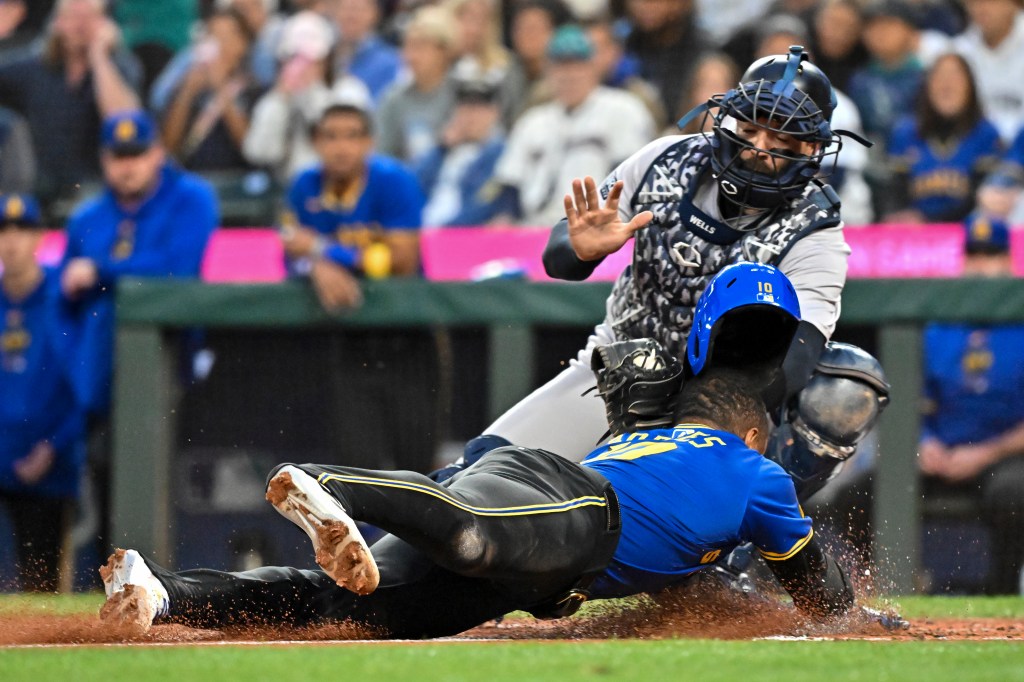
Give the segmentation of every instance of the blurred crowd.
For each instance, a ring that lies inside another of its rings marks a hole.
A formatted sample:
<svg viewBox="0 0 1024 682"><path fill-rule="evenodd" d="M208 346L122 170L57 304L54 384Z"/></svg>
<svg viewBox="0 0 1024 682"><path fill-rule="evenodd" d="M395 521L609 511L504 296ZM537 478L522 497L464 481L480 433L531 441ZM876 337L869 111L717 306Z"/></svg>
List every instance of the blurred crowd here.
<svg viewBox="0 0 1024 682"><path fill-rule="evenodd" d="M838 89L834 127L862 133L875 143L870 151L848 144L831 173L848 225L960 221L978 207L993 217L1021 221L1020 189L1024 180L1024 10L1019 0L443 0L36 0L2 0L0 12L0 189L33 193L40 200L45 221L57 227L100 182L98 126L107 115L128 109L145 109L156 122L161 144L176 163L209 179L220 199L225 225L271 225L277 221L276 206L297 173L317 161L310 129L329 104L346 103L371 112L375 152L395 158L415 174L425 196L423 226L502 224L547 225L559 216L568 178L586 174L600 176L646 141L676 131L674 122L695 105L732 86L754 58L804 44ZM686 133L702 128L696 119Z"/></svg>
<svg viewBox="0 0 1024 682"><path fill-rule="evenodd" d="M550 226L564 215L563 197L576 177L602 178L620 162L658 136L679 133L675 121L713 95L732 89L753 59L803 44L837 89L833 128L860 134L874 146L845 145L825 172L838 192L846 225L937 223L998 226L974 240L1007 266L986 275L1009 275L1009 225L1024 224L1024 1L1020 0L159 0L0 0L0 255L4 276L0 299L3 372L8 399L0 412L8 437L1 441L0 498L15 515L26 559L45 563L24 586L51 590L88 437L91 463L104 489L113 347L113 290L120 276L196 276L207 240L218 226L277 226L291 273L309 277L320 303L329 311L360 304L362 279L419 273L418 231L440 227L494 225ZM932 396L953 413L963 398L989 392L996 361L1024 343L962 328L942 342L977 361L958 375L964 393ZM997 453L976 454L971 474L1024 451L1024 416L1011 409L985 439L1003 438ZM32 255L45 227L66 227L68 247L59 269L40 269ZM365 372L371 355L412 341L394 336L385 344L367 337L343 372ZM930 432L922 453L954 451L962 435ZM985 405L1024 406L1016 377L1005 393L990 394ZM923 473L961 484L971 475L946 471L929 454ZM359 403L346 410L357 429L372 423L375 405ZM432 377L406 390L409 400L431 401ZM380 447L381 451L410 452L425 440ZM682 133L706 132L708 122L697 117ZM406 466L421 468L433 453L429 450Z"/></svg>

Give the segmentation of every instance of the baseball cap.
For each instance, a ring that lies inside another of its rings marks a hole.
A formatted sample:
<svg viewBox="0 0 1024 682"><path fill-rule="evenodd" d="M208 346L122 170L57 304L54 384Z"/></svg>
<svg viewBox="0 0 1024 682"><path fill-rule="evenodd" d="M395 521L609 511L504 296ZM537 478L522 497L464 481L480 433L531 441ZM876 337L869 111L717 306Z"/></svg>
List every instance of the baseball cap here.
<svg viewBox="0 0 1024 682"><path fill-rule="evenodd" d="M594 55L594 47L592 41L583 29L577 25L569 24L561 27L557 30L549 42L547 48L547 57L554 61L587 61Z"/></svg>
<svg viewBox="0 0 1024 682"><path fill-rule="evenodd" d="M278 59L285 60L295 56L301 56L312 61L317 61L325 58L331 51L334 45L335 37L331 23L316 12L306 10L297 13L287 20L283 27L277 50Z"/></svg>
<svg viewBox="0 0 1024 682"><path fill-rule="evenodd" d="M0 225L16 225L20 227L38 227L40 223L40 210L38 204L34 198L28 195L12 193L10 194L0 194Z"/></svg>
<svg viewBox="0 0 1024 682"><path fill-rule="evenodd" d="M988 255L1003 254L1009 252L1009 228L1005 220L989 216L982 213L975 213L968 216L964 224L966 236L965 241L965 249L967 254L973 255L977 254Z"/></svg>
<svg viewBox="0 0 1024 682"><path fill-rule="evenodd" d="M143 111L137 110L114 113L103 121L101 135L101 143L104 150L119 156L135 156L147 151L154 143L156 139L156 127L151 117Z"/></svg>
<svg viewBox="0 0 1024 682"><path fill-rule="evenodd" d="M913 27L919 27L920 18L916 9L911 5L903 0L877 0L865 7L863 14L865 22L880 18L893 18L898 19Z"/></svg>

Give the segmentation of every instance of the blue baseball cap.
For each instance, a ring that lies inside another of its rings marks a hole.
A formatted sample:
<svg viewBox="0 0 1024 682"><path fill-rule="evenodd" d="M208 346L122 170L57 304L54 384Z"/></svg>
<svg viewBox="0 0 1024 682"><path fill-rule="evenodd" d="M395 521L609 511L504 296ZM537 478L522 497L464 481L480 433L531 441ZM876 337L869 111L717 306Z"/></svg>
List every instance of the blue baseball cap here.
<svg viewBox="0 0 1024 682"><path fill-rule="evenodd" d="M141 110L134 110L115 113L105 119L102 126L101 137L101 143L104 150L119 156L133 156L141 154L149 149L154 143L156 139L156 127L151 117Z"/></svg>
<svg viewBox="0 0 1024 682"><path fill-rule="evenodd" d="M21 227L39 227L41 218L39 206L35 199L28 195L13 193L9 194L0 194L0 226L15 225Z"/></svg>
<svg viewBox="0 0 1024 682"><path fill-rule="evenodd" d="M1005 220L989 216L979 212L971 214L964 222L965 232L965 249L967 254L984 254L991 255L1008 253L1010 248L1010 233L1008 225Z"/></svg>
<svg viewBox="0 0 1024 682"><path fill-rule="evenodd" d="M593 55L595 50L592 40L579 25L569 24L561 27L557 30L549 42L546 51L548 58L555 62L568 61L588 61Z"/></svg>

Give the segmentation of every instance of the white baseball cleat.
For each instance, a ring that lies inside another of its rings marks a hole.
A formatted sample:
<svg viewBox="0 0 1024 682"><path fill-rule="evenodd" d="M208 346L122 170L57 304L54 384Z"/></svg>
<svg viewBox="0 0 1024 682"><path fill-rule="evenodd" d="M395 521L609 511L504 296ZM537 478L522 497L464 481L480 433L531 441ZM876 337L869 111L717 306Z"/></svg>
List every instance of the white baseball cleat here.
<svg viewBox="0 0 1024 682"><path fill-rule="evenodd" d="M156 577L136 550L116 549L99 571L104 584L107 600L100 610L100 618L105 622L139 628L144 632L148 631L156 618L167 614L169 606L169 597L166 589Z"/></svg>
<svg viewBox="0 0 1024 682"><path fill-rule="evenodd" d="M356 524L336 499L323 489L313 477L296 467L287 464L279 470L268 484L266 498L283 515L305 531L313 543L316 561L338 585L360 595L370 594L378 587L379 574L375 561Z"/></svg>

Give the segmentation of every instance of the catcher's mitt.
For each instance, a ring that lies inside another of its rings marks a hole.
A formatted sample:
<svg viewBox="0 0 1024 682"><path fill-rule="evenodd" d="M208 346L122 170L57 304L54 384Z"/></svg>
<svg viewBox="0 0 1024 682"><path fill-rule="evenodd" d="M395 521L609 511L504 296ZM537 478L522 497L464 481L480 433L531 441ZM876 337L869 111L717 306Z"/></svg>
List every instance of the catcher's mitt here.
<svg viewBox="0 0 1024 682"><path fill-rule="evenodd" d="M610 432L612 436L644 429L668 427L672 425L675 402L683 381L683 371L680 362L655 340L646 338L618 342L598 347L593 351L591 365L597 379L597 389L605 403Z"/></svg>

